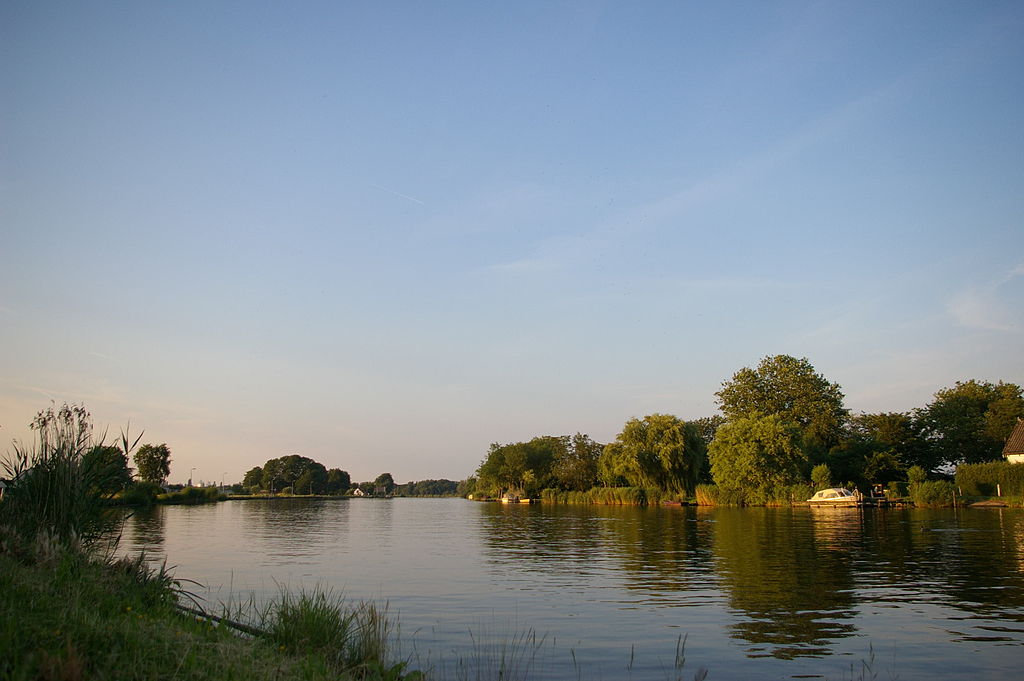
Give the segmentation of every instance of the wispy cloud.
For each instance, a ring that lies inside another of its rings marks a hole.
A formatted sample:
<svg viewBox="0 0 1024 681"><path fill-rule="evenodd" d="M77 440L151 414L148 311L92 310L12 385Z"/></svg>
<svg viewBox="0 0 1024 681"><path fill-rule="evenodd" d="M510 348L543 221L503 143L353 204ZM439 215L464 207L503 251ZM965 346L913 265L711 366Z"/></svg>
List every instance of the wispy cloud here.
<svg viewBox="0 0 1024 681"><path fill-rule="evenodd" d="M371 186L377 189L412 202L422 205L427 205L421 200L416 198L390 189L377 184L371 184Z"/></svg>
<svg viewBox="0 0 1024 681"><path fill-rule="evenodd" d="M1024 262L999 276L987 284L972 286L960 292L949 300L946 307L948 312L959 325L969 328L1008 332L1019 332L1023 330L1020 309L1014 310L1010 300L1015 299L1019 301L1019 297L1009 295L1008 290L1019 280L1024 278Z"/></svg>

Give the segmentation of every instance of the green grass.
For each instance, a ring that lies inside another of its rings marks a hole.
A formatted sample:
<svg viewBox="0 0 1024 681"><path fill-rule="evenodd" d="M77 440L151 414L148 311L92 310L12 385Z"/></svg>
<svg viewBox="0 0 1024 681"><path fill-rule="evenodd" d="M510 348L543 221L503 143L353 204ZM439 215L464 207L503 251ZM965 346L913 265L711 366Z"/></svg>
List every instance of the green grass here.
<svg viewBox="0 0 1024 681"><path fill-rule="evenodd" d="M417 679L419 673L406 671L403 663L386 662L386 634L390 629L384 613L367 604L347 609L341 600L322 592L287 595L257 616L265 627L263 635L243 636L228 626L182 613L177 605L183 589L166 571L149 569L141 558L99 562L54 542L29 556L0 553L0 656L0 679L194 679L238 679L246 681L304 679Z"/></svg>
<svg viewBox="0 0 1024 681"><path fill-rule="evenodd" d="M0 648L0 679L211 679L332 678L324 661L282 654L269 643L241 639L225 629L179 615L167 591L157 583L140 583L130 570L86 560L70 551L58 551L51 560L27 566L10 555L0 555Z"/></svg>

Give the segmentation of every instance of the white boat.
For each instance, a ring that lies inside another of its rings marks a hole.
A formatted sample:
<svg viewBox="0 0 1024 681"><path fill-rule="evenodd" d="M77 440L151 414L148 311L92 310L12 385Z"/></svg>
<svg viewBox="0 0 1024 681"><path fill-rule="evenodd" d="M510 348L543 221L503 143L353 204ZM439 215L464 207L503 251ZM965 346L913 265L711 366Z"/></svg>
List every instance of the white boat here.
<svg viewBox="0 0 1024 681"><path fill-rule="evenodd" d="M828 488L815 493L807 502L813 506L834 506L838 507L851 506L857 506L861 499L860 495L846 488Z"/></svg>

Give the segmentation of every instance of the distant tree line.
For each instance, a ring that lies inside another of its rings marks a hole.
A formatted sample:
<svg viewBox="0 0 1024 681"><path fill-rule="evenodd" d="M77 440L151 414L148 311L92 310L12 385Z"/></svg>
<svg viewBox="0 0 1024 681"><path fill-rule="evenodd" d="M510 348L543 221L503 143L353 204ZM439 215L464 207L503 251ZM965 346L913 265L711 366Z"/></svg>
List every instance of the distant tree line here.
<svg viewBox="0 0 1024 681"><path fill-rule="evenodd" d="M242 487L251 494L259 492L328 495L346 494L351 489L351 479L348 472L337 468L327 469L324 465L309 458L294 454L268 460L262 467L258 466L247 471L242 482Z"/></svg>
<svg viewBox="0 0 1024 681"><path fill-rule="evenodd" d="M680 497L693 495L698 484L712 484L734 498L762 504L806 493L806 488L844 484L864 489L898 482L920 484L927 477L950 473L957 464L996 461L1018 418L1024 417L1024 399L1020 386L1012 383L968 380L938 391L930 403L912 411L850 414L840 386L819 374L806 358L779 355L764 357L757 367L740 369L715 393L721 414L687 421L663 413L628 420L614 441L602 446L580 432L572 436L538 436L526 442L492 444L474 476L460 483L459 493L496 496L507 492L532 497L547 489L582 492L597 487L638 487Z"/></svg>
<svg viewBox="0 0 1024 681"><path fill-rule="evenodd" d="M398 496L457 496L459 482L446 479L426 479L428 480L412 481L395 487L394 494Z"/></svg>

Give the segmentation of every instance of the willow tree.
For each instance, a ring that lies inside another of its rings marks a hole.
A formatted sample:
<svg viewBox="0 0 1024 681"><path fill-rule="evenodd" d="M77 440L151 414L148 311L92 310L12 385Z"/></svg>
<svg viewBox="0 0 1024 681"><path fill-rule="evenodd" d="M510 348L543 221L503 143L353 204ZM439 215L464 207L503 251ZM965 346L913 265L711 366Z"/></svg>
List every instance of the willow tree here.
<svg viewBox="0 0 1024 681"><path fill-rule="evenodd" d="M697 428L672 415L652 414L640 419L630 419L613 442L606 446L601 458L600 467L606 484L620 480L631 486L654 488L675 493L692 494L697 483L706 459L706 448Z"/></svg>
<svg viewBox="0 0 1024 681"><path fill-rule="evenodd" d="M795 483L802 479L803 468L807 465L807 458L800 445L799 427L779 414L767 416L739 418L721 426L708 450L712 475L716 484L723 488L743 492L748 495L759 496L769 495L773 489Z"/></svg>

